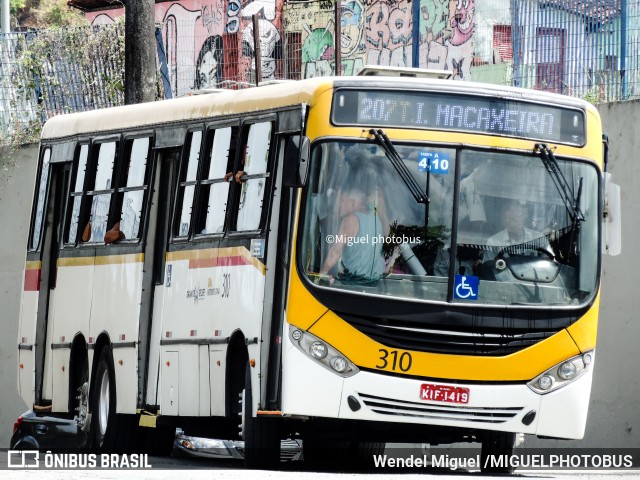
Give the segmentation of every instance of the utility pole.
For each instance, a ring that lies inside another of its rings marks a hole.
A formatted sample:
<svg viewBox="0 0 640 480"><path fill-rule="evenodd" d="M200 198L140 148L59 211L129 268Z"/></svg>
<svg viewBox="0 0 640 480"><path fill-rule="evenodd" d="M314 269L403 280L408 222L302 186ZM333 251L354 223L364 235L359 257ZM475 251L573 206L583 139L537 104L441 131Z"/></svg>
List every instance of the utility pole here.
<svg viewBox="0 0 640 480"><path fill-rule="evenodd" d="M342 66L341 43L341 39L342 35L341 30L341 22L342 14L341 0L335 0L334 16L335 28L334 42L335 48L334 52L335 68L335 76L342 76Z"/></svg>
<svg viewBox="0 0 640 480"><path fill-rule="evenodd" d="M131 104L154 101L156 89L155 46L155 0L126 0L125 5L125 81L124 85L125 95L125 104Z"/></svg>
<svg viewBox="0 0 640 480"><path fill-rule="evenodd" d="M0 7L0 14L1 18L0 23L1 29L1 33L5 34L10 32L10 0L1 0Z"/></svg>

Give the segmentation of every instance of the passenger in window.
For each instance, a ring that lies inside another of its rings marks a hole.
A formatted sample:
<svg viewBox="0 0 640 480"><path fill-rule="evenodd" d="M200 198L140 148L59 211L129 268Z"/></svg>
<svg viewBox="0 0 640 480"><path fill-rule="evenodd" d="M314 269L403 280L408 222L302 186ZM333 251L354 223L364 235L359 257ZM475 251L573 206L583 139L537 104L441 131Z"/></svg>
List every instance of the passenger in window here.
<svg viewBox="0 0 640 480"><path fill-rule="evenodd" d="M224 177L224 181L227 182L233 178L236 182L241 184L246 182L246 180L242 178L246 173L244 169L245 160L248 146L244 146L244 151L240 165L238 170L234 176L232 171L227 172ZM231 158L230 163L231 165Z"/></svg>
<svg viewBox="0 0 640 480"><path fill-rule="evenodd" d="M124 233L120 229L120 222L117 222L112 228L105 233L104 239L104 243L108 245L109 244L115 243L126 238Z"/></svg>
<svg viewBox="0 0 640 480"><path fill-rule="evenodd" d="M326 277L330 272L336 270L337 277L343 281L351 283L367 283L378 280L382 276L384 269L384 258L382 252L383 227L379 216L367 207L367 196L363 191L353 187L349 187L342 192L340 200L340 210L341 220L338 233L330 240L328 235L325 241L333 241L326 258L320 270L320 278Z"/></svg>
<svg viewBox="0 0 640 480"><path fill-rule="evenodd" d="M90 240L91 236L91 221L88 221L86 225L81 236L81 241L82 243L87 242Z"/></svg>
<svg viewBox="0 0 640 480"><path fill-rule="evenodd" d="M239 170L235 175L231 171L226 173L224 177L224 182L229 182L232 178L238 183L244 183L245 179L241 178L247 173L243 170Z"/></svg>

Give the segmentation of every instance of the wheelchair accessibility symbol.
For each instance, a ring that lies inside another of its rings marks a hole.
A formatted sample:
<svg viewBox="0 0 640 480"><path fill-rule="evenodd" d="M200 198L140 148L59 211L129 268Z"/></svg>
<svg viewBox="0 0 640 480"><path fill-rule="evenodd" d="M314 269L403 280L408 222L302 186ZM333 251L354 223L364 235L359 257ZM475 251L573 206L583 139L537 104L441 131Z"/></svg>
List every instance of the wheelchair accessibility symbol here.
<svg viewBox="0 0 640 480"><path fill-rule="evenodd" d="M478 300L478 295L479 277L475 276L471 276L455 275L454 284L454 298L459 299L474 300Z"/></svg>

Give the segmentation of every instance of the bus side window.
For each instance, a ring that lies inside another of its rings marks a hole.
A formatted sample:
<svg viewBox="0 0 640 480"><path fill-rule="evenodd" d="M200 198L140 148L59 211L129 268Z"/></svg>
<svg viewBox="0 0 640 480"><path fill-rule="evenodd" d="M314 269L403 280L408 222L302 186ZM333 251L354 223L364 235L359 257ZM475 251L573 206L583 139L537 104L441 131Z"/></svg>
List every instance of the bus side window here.
<svg viewBox="0 0 640 480"><path fill-rule="evenodd" d="M198 130L189 132L180 170L180 179L176 207L176 212L180 212L174 227L174 236L179 237L185 237L189 235L191 224L191 215L194 201L198 167L200 156L203 133L201 130Z"/></svg>
<svg viewBox="0 0 640 480"><path fill-rule="evenodd" d="M268 122L250 124L246 144L241 147L245 149L244 165L238 168L248 177L242 184L241 188L236 226L236 231L250 231L259 230L268 175L267 170L270 150L272 123Z"/></svg>
<svg viewBox="0 0 640 480"><path fill-rule="evenodd" d="M228 127L222 127L209 131L213 138L209 138L208 145L211 145L208 158L209 162L207 176L201 181L200 208L199 224L196 230L202 234L223 233L230 185L226 173L232 170L235 157L235 149L238 132L238 127Z"/></svg>
<svg viewBox="0 0 640 480"><path fill-rule="evenodd" d="M148 170L151 139L147 137L137 138L127 142L127 157L126 170L124 173L121 186L118 191L121 208L119 220L119 228L126 239L137 239L140 234L140 230L142 209L148 176L147 174Z"/></svg>
<svg viewBox="0 0 640 480"><path fill-rule="evenodd" d="M94 151L97 150L97 163L94 179L89 179L90 185L93 180L93 186L87 190L87 198L91 198L91 206L89 222L85 227L82 240L92 243L103 242L106 231L111 201L111 197L114 191L113 184L113 176L115 160L118 152L118 141L109 141L94 145Z"/></svg>
<svg viewBox="0 0 640 480"><path fill-rule="evenodd" d="M40 180L38 188L36 209L34 214L32 235L30 245L30 250L34 251L38 249L40 242L44 217L44 210L46 202L46 195L47 195L50 166L51 148L45 148L42 158L42 166L40 174Z"/></svg>
<svg viewBox="0 0 640 480"><path fill-rule="evenodd" d="M82 201L84 194L84 183L87 165L89 150L89 144L82 144L77 146L77 157L74 185L73 189L70 195L72 201L70 202L71 212L68 228L65 237L65 244L70 245L75 245L78 232L79 220L81 209Z"/></svg>

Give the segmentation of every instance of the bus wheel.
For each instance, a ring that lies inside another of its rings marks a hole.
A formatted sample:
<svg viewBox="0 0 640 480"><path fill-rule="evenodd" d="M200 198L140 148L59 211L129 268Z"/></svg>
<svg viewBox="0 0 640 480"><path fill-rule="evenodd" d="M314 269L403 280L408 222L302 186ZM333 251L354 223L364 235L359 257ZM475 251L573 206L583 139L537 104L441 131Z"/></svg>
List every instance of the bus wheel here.
<svg viewBox="0 0 640 480"><path fill-rule="evenodd" d="M278 466L280 459L280 448L279 423L277 418L271 418L253 417L252 406L252 390L249 364L247 364L245 378L245 387L240 395L241 409L241 434L245 444L244 455L244 461L245 467L255 469L274 469Z"/></svg>
<svg viewBox="0 0 640 480"><path fill-rule="evenodd" d="M499 462L495 463L493 462L500 460L504 461L505 458L510 458L513 453L516 437L515 433L508 432L486 431L482 437L481 458L481 471L484 473L495 473L510 474L514 472L514 468L509 464L505 465Z"/></svg>
<svg viewBox="0 0 640 480"><path fill-rule="evenodd" d="M116 387L112 353L110 348L106 347L101 350L93 384L94 391L93 398L92 419L95 445L98 450L121 451L126 452L132 450L135 445L136 437L136 415L116 415Z"/></svg>
<svg viewBox="0 0 640 480"><path fill-rule="evenodd" d="M343 470L369 470L375 467L374 456L383 454L386 444L382 442L368 441L356 441L333 438L329 435L317 435L308 431L303 438L303 457L306 465L310 468L316 470L336 469Z"/></svg>
<svg viewBox="0 0 640 480"><path fill-rule="evenodd" d="M142 427L138 427L139 450L143 452L156 456L168 457L172 453L176 437L176 428L168 425L158 425L154 428Z"/></svg>
<svg viewBox="0 0 640 480"><path fill-rule="evenodd" d="M375 457L384 454L386 445L384 442L366 441L360 441L358 442L354 442L352 446L354 463L357 468L366 469L371 469L375 468Z"/></svg>

